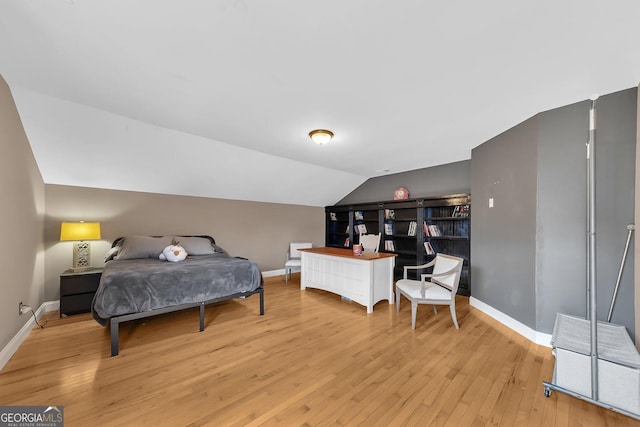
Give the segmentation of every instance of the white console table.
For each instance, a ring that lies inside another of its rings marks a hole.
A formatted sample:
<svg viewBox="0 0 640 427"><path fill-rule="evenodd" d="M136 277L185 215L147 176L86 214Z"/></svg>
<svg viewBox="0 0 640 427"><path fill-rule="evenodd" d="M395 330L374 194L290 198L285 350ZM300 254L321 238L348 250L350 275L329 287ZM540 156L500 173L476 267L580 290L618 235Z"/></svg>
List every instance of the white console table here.
<svg viewBox="0 0 640 427"><path fill-rule="evenodd" d="M301 289L314 288L325 290L347 298L366 307L368 313L372 313L374 304L382 300L388 300L389 304L394 304L393 273L396 254L365 252L358 256L354 255L352 250L336 248L323 247L321 248L301 249Z"/></svg>

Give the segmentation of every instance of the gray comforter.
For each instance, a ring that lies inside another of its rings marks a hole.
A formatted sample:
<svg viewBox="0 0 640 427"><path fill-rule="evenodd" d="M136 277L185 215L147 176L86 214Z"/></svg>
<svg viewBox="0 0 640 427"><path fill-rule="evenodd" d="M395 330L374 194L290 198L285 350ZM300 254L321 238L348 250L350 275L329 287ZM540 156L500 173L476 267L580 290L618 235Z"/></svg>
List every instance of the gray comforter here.
<svg viewBox="0 0 640 427"><path fill-rule="evenodd" d="M183 304L203 302L236 294L255 290L261 286L262 280L261 274L255 262L249 260L231 257L225 254L191 256L180 262L171 262L154 259L134 259L109 261L104 268L99 287L95 295L92 306L93 318L105 327L109 318L130 313L136 313Z"/></svg>

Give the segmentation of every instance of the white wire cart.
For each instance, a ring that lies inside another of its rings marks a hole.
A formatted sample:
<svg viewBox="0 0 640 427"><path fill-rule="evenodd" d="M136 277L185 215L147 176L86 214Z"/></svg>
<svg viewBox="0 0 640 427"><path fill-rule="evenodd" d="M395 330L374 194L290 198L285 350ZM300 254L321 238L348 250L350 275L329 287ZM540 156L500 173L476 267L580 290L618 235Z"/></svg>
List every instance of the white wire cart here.
<svg viewBox="0 0 640 427"><path fill-rule="evenodd" d="M640 420L640 357L624 326L601 322L597 322L598 354L596 378L597 386L595 397L592 393L590 321L569 315L557 314L552 339L553 352L555 356L555 363L552 383L543 382L546 397L550 395L552 389L559 391Z"/></svg>
<svg viewBox="0 0 640 427"><path fill-rule="evenodd" d="M625 327L609 323L597 321L596 256L595 185L596 95L592 100L589 121L589 141L587 145L587 268L586 305L587 319L557 313L552 338L552 344L555 363L552 382L543 382L545 396L551 396L551 390L555 390L640 420L640 357ZM610 320L631 236L634 226L630 225L625 249L608 318Z"/></svg>

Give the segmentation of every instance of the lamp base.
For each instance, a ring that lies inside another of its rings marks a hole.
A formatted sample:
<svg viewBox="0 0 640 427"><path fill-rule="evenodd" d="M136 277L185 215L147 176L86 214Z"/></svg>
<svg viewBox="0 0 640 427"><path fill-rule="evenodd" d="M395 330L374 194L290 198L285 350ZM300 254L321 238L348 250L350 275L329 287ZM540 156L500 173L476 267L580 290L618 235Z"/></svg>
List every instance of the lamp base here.
<svg viewBox="0 0 640 427"><path fill-rule="evenodd" d="M90 262L90 244L87 242L76 242L73 246L73 271L82 271L91 269Z"/></svg>

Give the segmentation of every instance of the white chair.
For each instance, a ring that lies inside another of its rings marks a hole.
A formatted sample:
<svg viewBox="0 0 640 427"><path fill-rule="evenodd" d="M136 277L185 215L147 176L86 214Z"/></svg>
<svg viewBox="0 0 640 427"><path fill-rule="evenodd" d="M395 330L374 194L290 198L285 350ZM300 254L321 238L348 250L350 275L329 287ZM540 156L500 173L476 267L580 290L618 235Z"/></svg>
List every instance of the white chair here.
<svg viewBox="0 0 640 427"><path fill-rule="evenodd" d="M360 234L359 242L362 246L364 252L378 252L381 238L381 234L374 235L376 234Z"/></svg>
<svg viewBox="0 0 640 427"><path fill-rule="evenodd" d="M291 274L293 270L301 270L301 255L299 249L312 248L312 243L303 242L301 243L290 243L286 254L285 265L285 283L288 283L288 278Z"/></svg>
<svg viewBox="0 0 640 427"><path fill-rule="evenodd" d="M463 258L438 253L434 259L429 263L418 266L404 266L404 278L396 282L396 310L400 311L400 306L401 294L411 301L412 329L415 329L418 304L433 304L434 312L437 313L436 305L449 305L451 314L455 328L459 329L456 316L455 305L455 298L459 283L463 262ZM421 280L415 280L407 279L407 273L409 269L423 269L433 266L433 272L430 274L421 274Z"/></svg>

